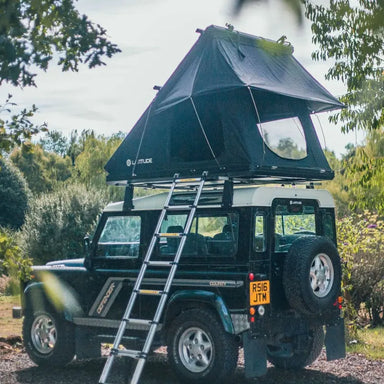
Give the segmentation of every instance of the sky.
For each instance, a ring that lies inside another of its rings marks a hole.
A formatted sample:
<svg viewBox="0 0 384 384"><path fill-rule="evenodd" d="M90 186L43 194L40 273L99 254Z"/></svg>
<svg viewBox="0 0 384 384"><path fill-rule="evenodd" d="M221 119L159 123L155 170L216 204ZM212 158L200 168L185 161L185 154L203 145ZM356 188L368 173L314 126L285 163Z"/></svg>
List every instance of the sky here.
<svg viewBox="0 0 384 384"><path fill-rule="evenodd" d="M311 53L315 48L311 41L310 23L299 26L295 17L284 5L281 0L269 0L257 3L251 2L246 4L239 16L235 17L231 11L233 0L80 0L76 2L79 13L84 13L94 22L103 26L107 31L110 40L118 45L122 52L105 61L107 65L90 71L84 64L77 73L63 72L52 63L47 72L39 72L36 80L37 88L28 87L22 90L6 85L0 86L0 100L3 101L8 93L13 94L13 100L21 107L27 107L35 104L39 109L34 121L40 124L47 121L49 130L57 130L68 136L72 130L92 129L98 134L108 135L121 131L127 134L156 94L153 85L163 85L198 38L196 28L204 29L211 24L223 26L227 23L233 24L236 30L275 40L285 35L295 48L294 55L311 74L335 96L340 96L345 91L342 83L326 81L324 76L331 63L311 61ZM328 113L322 113L313 119L321 144L334 151L338 155L345 152L345 146L349 143L358 144L362 139L362 135L353 133L346 135L341 133L339 127L328 123Z"/></svg>

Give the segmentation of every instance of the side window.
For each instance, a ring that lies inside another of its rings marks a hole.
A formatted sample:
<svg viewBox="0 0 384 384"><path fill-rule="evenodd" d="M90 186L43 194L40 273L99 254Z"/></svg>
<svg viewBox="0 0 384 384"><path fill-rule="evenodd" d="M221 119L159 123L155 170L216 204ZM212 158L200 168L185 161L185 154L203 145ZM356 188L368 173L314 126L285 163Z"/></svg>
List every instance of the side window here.
<svg viewBox="0 0 384 384"><path fill-rule="evenodd" d="M255 220L254 244L254 251L259 252L265 252L266 248L265 227L265 218L263 213L256 213Z"/></svg>
<svg viewBox="0 0 384 384"><path fill-rule="evenodd" d="M323 228L324 233L323 234L335 243L336 243L336 238L334 222L334 216L329 212L324 212L322 216L322 220Z"/></svg>
<svg viewBox="0 0 384 384"><path fill-rule="evenodd" d="M183 255L199 257L232 257L237 253L238 241L238 230L239 218L237 214L211 214L203 215L199 214L194 219L183 250ZM188 215L169 215L162 225L161 232L172 233L182 233ZM167 237L160 239L160 255L174 255L178 248L180 242L180 238Z"/></svg>
<svg viewBox="0 0 384 384"><path fill-rule="evenodd" d="M128 258L137 258L139 255L140 237L141 227L141 216L111 216L108 217L99 239L97 246L96 255L98 257L117 258L121 257Z"/></svg>

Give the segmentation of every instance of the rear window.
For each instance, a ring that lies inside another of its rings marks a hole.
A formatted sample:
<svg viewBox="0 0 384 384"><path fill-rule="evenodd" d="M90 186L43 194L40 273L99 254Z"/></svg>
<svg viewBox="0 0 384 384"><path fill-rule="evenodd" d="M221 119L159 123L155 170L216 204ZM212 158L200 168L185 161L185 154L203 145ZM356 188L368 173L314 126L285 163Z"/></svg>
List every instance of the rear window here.
<svg viewBox="0 0 384 384"><path fill-rule="evenodd" d="M274 223L275 221L274 230L274 248L275 252L287 252L294 241L299 238L305 236L312 236L316 235L316 224L315 205L310 203L306 203L302 201L294 200L290 200L281 204L277 204L275 208Z"/></svg>

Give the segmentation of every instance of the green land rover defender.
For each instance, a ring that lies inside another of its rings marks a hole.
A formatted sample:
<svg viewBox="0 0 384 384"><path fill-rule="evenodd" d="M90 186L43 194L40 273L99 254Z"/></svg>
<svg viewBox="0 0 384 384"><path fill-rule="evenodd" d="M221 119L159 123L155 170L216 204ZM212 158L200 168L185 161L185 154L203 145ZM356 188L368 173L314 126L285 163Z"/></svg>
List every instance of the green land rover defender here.
<svg viewBox="0 0 384 384"><path fill-rule="evenodd" d="M234 187L231 204L223 204L223 194L212 190L202 193L188 233L177 268L150 350L167 345L169 362L182 382L201 383L223 382L231 377L237 365L239 349L244 347L245 377L257 377L266 373L268 361L281 369L299 369L311 364L319 355L325 343L328 360L345 356L344 333L340 294L341 266L336 244L334 201L327 191L309 187ZM33 268L33 278L23 286L23 336L29 357L39 365L64 365L76 359L100 356L100 344L113 342L165 203L168 193L133 199L133 205L127 209L123 202L109 204L102 214L92 240L88 240L85 258L57 261ZM191 203L191 192L173 193L171 203L173 207L163 218L152 256L153 266L174 260L182 237L171 234L183 234L188 216L185 206ZM157 294L162 290L169 273L166 268L153 267L148 264L141 288L130 317L152 319L158 306ZM137 321L126 325L120 344L129 350L138 348L148 332L148 323Z"/></svg>

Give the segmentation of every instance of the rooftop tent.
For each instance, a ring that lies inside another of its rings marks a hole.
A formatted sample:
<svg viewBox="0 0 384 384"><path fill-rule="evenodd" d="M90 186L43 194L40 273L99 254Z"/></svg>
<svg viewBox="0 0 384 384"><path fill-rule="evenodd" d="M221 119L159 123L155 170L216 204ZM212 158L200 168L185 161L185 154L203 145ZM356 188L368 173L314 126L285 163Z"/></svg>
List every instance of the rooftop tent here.
<svg viewBox="0 0 384 384"><path fill-rule="evenodd" d="M309 114L341 108L342 104L314 79L292 56L292 47L228 29L210 26L204 32L165 84L106 165L108 183L120 184L171 179L176 172L185 177L198 175L207 170L210 176L226 176L253 179L260 179L272 177L293 180L333 179L333 174L323 153Z"/></svg>

